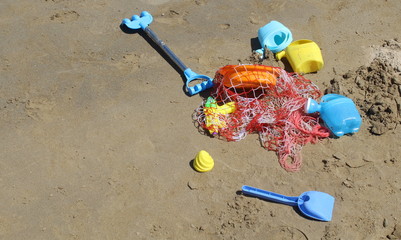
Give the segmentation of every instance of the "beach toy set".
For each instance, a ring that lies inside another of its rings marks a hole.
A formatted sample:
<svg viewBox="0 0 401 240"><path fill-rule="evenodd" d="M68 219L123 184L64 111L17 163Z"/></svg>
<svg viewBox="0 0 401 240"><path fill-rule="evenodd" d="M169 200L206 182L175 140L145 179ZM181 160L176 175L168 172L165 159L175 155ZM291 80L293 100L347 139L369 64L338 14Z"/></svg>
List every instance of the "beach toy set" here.
<svg viewBox="0 0 401 240"><path fill-rule="evenodd" d="M276 21L272 21L258 30L258 38L260 43L263 48L255 51L264 57L266 49L273 52L278 60L286 58L294 71L301 74L315 72L319 71L324 65L320 48L316 43L310 40L303 39L292 42L293 37L291 31L281 23ZM314 99L309 98L305 107L305 112L309 114L318 112L325 124L330 130L332 134L338 137L358 132L362 122L360 115L354 103L351 99L345 97L337 94L329 94L322 97L320 106Z"/></svg>
<svg viewBox="0 0 401 240"><path fill-rule="evenodd" d="M227 65L217 71L214 80L214 86L209 97L195 111L193 116L197 126L207 134L229 141L239 141L246 138L248 134L258 133L261 144L265 149L276 152L281 166L288 171L298 171L302 163L301 151L303 146L309 143L315 143L320 139L330 137L329 129L320 124L317 114L311 115L304 112L304 107L308 98L317 99L322 95L317 86L303 76L296 73L289 73L280 68L261 65Z"/></svg>
<svg viewBox="0 0 401 240"><path fill-rule="evenodd" d="M256 51L265 54L267 50L275 53L278 59L286 57L295 72L290 73L280 68L256 64L234 65L227 65L219 68L213 78L195 73L183 63L149 27L153 20L153 16L144 10L140 15L133 15L131 19L124 19L121 24L131 30L142 30L182 71L186 79L186 90L189 95L194 95L211 87L210 96L205 99L200 107L195 110L194 119L199 127L211 135L230 141L238 141L243 139L250 133L258 133L263 147L276 152L281 166L288 171L299 171L302 161L300 151L305 144L314 143L321 139L333 135L338 137L359 131L361 123L361 118L352 100L339 95L328 95L323 97L320 105L316 102L322 95L317 86L300 74L319 71L323 66L323 61L320 49L312 40L300 40L294 41L291 31L281 23L277 21L270 22L258 30L258 38L263 48ZM201 80L200 83L190 86L194 80ZM320 124L319 119L323 119L324 124Z"/></svg>
<svg viewBox="0 0 401 240"><path fill-rule="evenodd" d="M299 171L302 162L301 151L303 146L309 143L315 143L320 139L329 137L331 133L338 136L358 131L361 123L361 119L352 100L339 95L334 94L323 96L320 104L315 100L322 96L317 86L309 80L303 77L302 73L316 72L323 67L323 61L319 47L313 42L309 40L300 40L293 42L291 31L278 21L273 21L258 30L258 38L263 48L256 51L263 55L268 51L275 53L277 59L287 58L294 71L290 73L280 68L256 64L234 65L227 65L219 68L213 78L195 73L183 63L148 26L153 20L152 15L145 11L139 16L135 15L130 19L123 19L122 25L133 30L140 29L176 64L183 73L186 79L186 90L189 95L193 95L212 87L210 94L195 111L194 120L200 128L207 134L230 141L238 141L245 138L250 133L258 133L262 146L277 153L280 165L287 171ZM334 204L334 198L326 193L315 191L305 192L298 197L290 197L243 185L242 192L247 195L294 206L298 206L300 212L307 217L322 221L331 221ZM193 168L198 172L207 172L213 169L214 161L208 152L200 150L192 162ZM199 79L202 82L190 87L191 82ZM318 115L326 124L320 124Z"/></svg>
<svg viewBox="0 0 401 240"><path fill-rule="evenodd" d="M262 48L255 51L263 57L266 53L264 51L268 50L275 53L277 59L280 60L286 58L295 72L303 74L319 71L324 65L324 64L320 48L316 43L310 40L303 39L292 42L293 39L291 31L281 23L276 21L272 21L258 30L258 38Z"/></svg>

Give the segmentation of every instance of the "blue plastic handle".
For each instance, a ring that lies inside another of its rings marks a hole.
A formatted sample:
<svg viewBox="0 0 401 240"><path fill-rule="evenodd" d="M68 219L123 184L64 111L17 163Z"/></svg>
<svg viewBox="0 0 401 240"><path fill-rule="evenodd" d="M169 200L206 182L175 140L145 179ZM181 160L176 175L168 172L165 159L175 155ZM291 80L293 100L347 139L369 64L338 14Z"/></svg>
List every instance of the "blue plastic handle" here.
<svg viewBox="0 0 401 240"><path fill-rule="evenodd" d="M201 75L194 72L189 68L187 68L186 70L185 68L184 74L187 80L186 83L187 90L190 95L192 95L196 94L213 86L213 80L212 78L205 75ZM192 80L193 81L198 79L202 79L207 80L193 86L189 86L189 84Z"/></svg>
<svg viewBox="0 0 401 240"><path fill-rule="evenodd" d="M244 185L242 188L242 192L245 194L267 200L276 202L292 206L297 206L298 204L298 197L290 197L272 192Z"/></svg>

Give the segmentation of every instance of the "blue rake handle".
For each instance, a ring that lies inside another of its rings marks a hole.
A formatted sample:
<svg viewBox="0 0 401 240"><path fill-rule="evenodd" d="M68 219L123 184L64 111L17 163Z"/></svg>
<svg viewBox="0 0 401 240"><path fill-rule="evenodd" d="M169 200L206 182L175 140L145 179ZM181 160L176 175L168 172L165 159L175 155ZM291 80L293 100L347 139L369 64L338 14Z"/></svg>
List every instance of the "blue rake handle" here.
<svg viewBox="0 0 401 240"><path fill-rule="evenodd" d="M298 204L298 197L290 197L272 192L244 185L242 188L242 191L244 194L260 198L267 200L284 204L292 206L297 206Z"/></svg>
<svg viewBox="0 0 401 240"><path fill-rule="evenodd" d="M143 11L140 16L134 14L131 19L124 19L121 23L132 29L137 29L141 28L152 40L155 43L164 51L183 72L186 78L186 87L189 94L192 95L196 94L213 86L213 79L205 75L201 75L194 72L183 63L168 47L163 41L158 38L158 37L148 26L153 20L152 15L146 11ZM200 79L206 80L193 86L189 86L190 82L196 80Z"/></svg>

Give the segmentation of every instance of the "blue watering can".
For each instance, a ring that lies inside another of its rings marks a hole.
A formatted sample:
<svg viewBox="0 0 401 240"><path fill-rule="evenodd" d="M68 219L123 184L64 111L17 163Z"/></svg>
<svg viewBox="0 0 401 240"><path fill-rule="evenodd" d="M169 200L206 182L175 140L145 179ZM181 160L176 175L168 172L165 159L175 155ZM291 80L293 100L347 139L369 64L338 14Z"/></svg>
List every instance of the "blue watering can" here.
<svg viewBox="0 0 401 240"><path fill-rule="evenodd" d="M293 39L291 31L281 23L277 21L272 21L258 30L258 38L262 48L255 51L258 53L264 55L265 47L272 52L275 53L279 52L283 50L291 43Z"/></svg>
<svg viewBox="0 0 401 240"><path fill-rule="evenodd" d="M362 119L357 109L355 103L351 99L341 95L335 94L327 94L322 97L319 105L314 99L309 98L305 106L305 112L309 114L312 113L319 112L321 118L325 124L335 136L339 137L345 134L353 133L358 132L362 123Z"/></svg>

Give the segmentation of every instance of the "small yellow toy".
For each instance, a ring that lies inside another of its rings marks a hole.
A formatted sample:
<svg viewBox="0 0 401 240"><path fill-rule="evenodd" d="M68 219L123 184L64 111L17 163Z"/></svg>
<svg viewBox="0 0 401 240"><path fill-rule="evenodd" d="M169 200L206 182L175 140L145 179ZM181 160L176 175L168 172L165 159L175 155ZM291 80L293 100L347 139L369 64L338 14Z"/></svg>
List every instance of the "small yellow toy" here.
<svg viewBox="0 0 401 240"><path fill-rule="evenodd" d="M193 167L194 167L196 171L201 172L206 172L211 170L214 166L214 161L213 159L207 151L201 150L196 156L193 163Z"/></svg>
<svg viewBox="0 0 401 240"><path fill-rule="evenodd" d="M216 101L213 97L208 97L203 110L206 117L206 128L209 130L210 134L216 135L219 131L219 129L227 127L227 125L225 121L224 120L225 115L232 113L236 110L235 103L233 102L229 102L221 106L218 105Z"/></svg>
<svg viewBox="0 0 401 240"><path fill-rule="evenodd" d="M279 60L284 57L288 60L293 70L298 73L307 73L316 72L322 68L324 64L320 48L315 42L305 39L301 39L303 40L298 40L293 42L283 51L276 53L276 58Z"/></svg>

